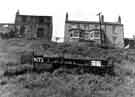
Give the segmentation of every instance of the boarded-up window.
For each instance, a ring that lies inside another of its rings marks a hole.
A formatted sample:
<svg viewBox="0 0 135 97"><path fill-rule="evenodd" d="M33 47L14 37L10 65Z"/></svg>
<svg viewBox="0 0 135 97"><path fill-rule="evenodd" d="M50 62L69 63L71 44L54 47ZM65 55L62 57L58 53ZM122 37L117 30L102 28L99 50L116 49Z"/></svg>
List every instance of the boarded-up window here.
<svg viewBox="0 0 135 97"><path fill-rule="evenodd" d="M91 61L91 65L93 66L100 67L101 65L101 61Z"/></svg>

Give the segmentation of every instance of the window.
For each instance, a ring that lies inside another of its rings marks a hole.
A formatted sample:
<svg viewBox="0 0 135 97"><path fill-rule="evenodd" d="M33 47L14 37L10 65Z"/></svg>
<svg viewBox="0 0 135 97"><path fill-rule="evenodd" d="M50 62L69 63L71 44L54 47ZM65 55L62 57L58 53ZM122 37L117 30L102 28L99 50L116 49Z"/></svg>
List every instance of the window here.
<svg viewBox="0 0 135 97"><path fill-rule="evenodd" d="M71 35L70 33L71 38L79 38L80 32L78 30L75 30L71 31Z"/></svg>
<svg viewBox="0 0 135 97"><path fill-rule="evenodd" d="M86 30L90 29L89 28L88 24L84 24L84 29Z"/></svg>
<svg viewBox="0 0 135 97"><path fill-rule="evenodd" d="M44 22L44 18L43 17L39 17L39 24L43 24Z"/></svg>
<svg viewBox="0 0 135 97"><path fill-rule="evenodd" d="M10 25L3 25L4 28L6 28Z"/></svg>
<svg viewBox="0 0 135 97"><path fill-rule="evenodd" d="M72 29L77 29L78 28L76 24L72 24L71 27L72 25Z"/></svg>
<svg viewBox="0 0 135 97"><path fill-rule="evenodd" d="M86 32L83 32L81 37L85 40L89 40L89 33L85 31Z"/></svg>
<svg viewBox="0 0 135 97"><path fill-rule="evenodd" d="M101 61L91 61L91 64L92 66L101 67Z"/></svg>
<svg viewBox="0 0 135 97"><path fill-rule="evenodd" d="M22 18L22 22L26 22L27 17L25 16L23 17Z"/></svg>
<svg viewBox="0 0 135 97"><path fill-rule="evenodd" d="M77 37L75 38L79 37L79 32L75 31L72 33L72 37Z"/></svg>
<svg viewBox="0 0 135 97"><path fill-rule="evenodd" d="M44 28L38 28L37 31L37 37L41 38L44 37Z"/></svg>
<svg viewBox="0 0 135 97"><path fill-rule="evenodd" d="M91 38L93 37L93 32L90 34Z"/></svg>
<svg viewBox="0 0 135 97"><path fill-rule="evenodd" d="M95 37L100 37L100 35L99 31L95 31L94 36Z"/></svg>
<svg viewBox="0 0 135 97"><path fill-rule="evenodd" d="M79 34L76 30L74 33L75 38L76 37L80 35Z"/></svg>

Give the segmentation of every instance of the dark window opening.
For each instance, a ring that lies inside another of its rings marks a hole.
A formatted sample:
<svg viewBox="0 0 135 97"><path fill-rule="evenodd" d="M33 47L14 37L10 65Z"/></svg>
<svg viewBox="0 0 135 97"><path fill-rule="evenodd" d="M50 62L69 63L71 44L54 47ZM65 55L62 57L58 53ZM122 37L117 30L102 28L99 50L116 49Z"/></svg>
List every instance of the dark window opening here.
<svg viewBox="0 0 135 97"><path fill-rule="evenodd" d="M44 18L43 17L39 17L39 24L43 24L44 22Z"/></svg>
<svg viewBox="0 0 135 97"><path fill-rule="evenodd" d="M37 31L37 37L41 38L44 37L44 28L38 28Z"/></svg>
<svg viewBox="0 0 135 97"><path fill-rule="evenodd" d="M25 29L26 29L24 25L22 27L21 25L20 31L20 35L24 35Z"/></svg>
<svg viewBox="0 0 135 97"><path fill-rule="evenodd" d="M23 17L22 20L22 22L26 22L26 17Z"/></svg>

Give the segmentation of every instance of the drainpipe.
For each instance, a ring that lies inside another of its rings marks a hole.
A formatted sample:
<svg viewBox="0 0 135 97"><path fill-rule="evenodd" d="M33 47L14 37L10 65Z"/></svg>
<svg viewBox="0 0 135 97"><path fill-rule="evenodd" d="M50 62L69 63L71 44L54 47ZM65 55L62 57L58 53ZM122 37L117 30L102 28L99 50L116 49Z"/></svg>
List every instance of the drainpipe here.
<svg viewBox="0 0 135 97"><path fill-rule="evenodd" d="M101 24L101 12L97 14L99 17L99 25L100 29L99 27L100 33L100 37L101 45L102 47L102 37Z"/></svg>

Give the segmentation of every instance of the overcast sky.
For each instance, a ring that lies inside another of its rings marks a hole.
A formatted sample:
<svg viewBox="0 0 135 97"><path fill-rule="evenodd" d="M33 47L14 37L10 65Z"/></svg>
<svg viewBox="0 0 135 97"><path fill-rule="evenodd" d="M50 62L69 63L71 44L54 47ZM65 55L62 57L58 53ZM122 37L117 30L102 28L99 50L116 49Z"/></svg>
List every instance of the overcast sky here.
<svg viewBox="0 0 135 97"><path fill-rule="evenodd" d="M0 4L0 13L1 11L0 18L0 22L4 23L7 22L14 23L15 15L15 14L18 8L20 10L20 14L37 15L49 15L53 16L53 34L54 38L56 36L63 37L64 33L64 27L65 15L68 10L69 15L69 19L71 20L98 21L98 17L95 15L99 12L102 12L105 21L116 22L118 18L119 14L120 15L122 19L122 23L124 24L124 36L127 37L132 38L132 35L135 35L134 23L135 21L135 12L134 14L135 5L134 0L1 0Z"/></svg>

